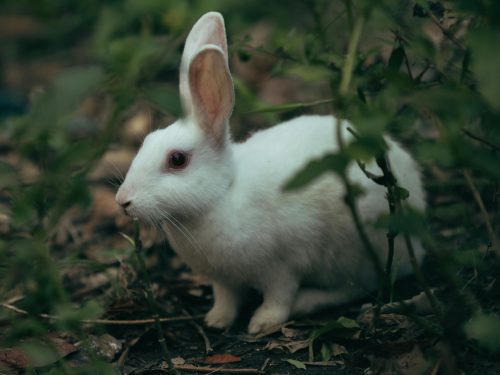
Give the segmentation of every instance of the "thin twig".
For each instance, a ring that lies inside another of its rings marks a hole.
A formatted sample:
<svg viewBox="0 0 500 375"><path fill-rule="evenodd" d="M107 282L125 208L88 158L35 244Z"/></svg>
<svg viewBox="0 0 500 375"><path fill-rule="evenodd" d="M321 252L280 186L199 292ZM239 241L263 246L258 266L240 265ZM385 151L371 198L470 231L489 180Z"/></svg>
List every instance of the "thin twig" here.
<svg viewBox="0 0 500 375"><path fill-rule="evenodd" d="M270 112L280 112L293 111L300 110L315 106L332 103L336 100L332 98L328 99L321 99L309 102L302 103L300 102L292 103L288 103L280 105L270 106L265 106L246 112L246 114L250 114Z"/></svg>
<svg viewBox="0 0 500 375"><path fill-rule="evenodd" d="M264 373L268 366L271 360L269 357L267 358L266 359L262 365L259 370L260 373Z"/></svg>
<svg viewBox="0 0 500 375"><path fill-rule="evenodd" d="M359 167L365 175L365 176L379 185L385 186L387 189L387 198L391 217L396 214L396 205L395 203L397 191L397 181L391 171L389 162L385 154L384 154L376 159L377 164L383 172L383 175L377 175L367 170L365 164L358 160L356 160ZM391 273L394 255L394 241L398 233L389 229L386 235L388 240L388 252L385 269L385 282L381 284L377 298L380 303L383 300L385 295L390 295ZM348 127L347 130L358 140L359 136L354 129Z"/></svg>
<svg viewBox="0 0 500 375"><path fill-rule="evenodd" d="M77 322L82 324L97 325L146 325L155 323L155 319L149 318L150 319L127 320L120 320L98 319L82 319ZM159 323L173 322L194 320L203 318L203 315L197 315L195 316L169 317L165 317L159 318ZM6 309L14 312L20 315L26 316L30 316L30 313L15 306L7 303L1 303L0 306ZM39 314L38 316L43 319L55 321L59 321L63 318L56 316L48 314Z"/></svg>
<svg viewBox="0 0 500 375"><path fill-rule="evenodd" d="M218 368L202 366L198 366L187 364L182 365L175 365L175 369L183 371L193 372L208 373L218 373L241 374L259 374L262 372L258 369L250 368L226 368L220 367Z"/></svg>
<svg viewBox="0 0 500 375"><path fill-rule="evenodd" d="M134 218L134 242L135 252L139 267L139 271L142 275L142 280L148 303L152 313L153 313L154 323L163 357L169 367L169 371L173 374L178 374L171 360L171 356L167 347L165 337L160 322L154 297L151 286L151 283L146 268L144 257L142 253L142 242L140 238L140 226L138 220Z"/></svg>
<svg viewBox="0 0 500 375"><path fill-rule="evenodd" d="M340 177L342 178L346 192L345 198L345 202L351 212L351 215L364 247L373 264L375 270L381 283L384 281L384 272L377 253L366 232L355 202L355 198L354 189L347 176L346 173L342 173ZM348 93L354 68L356 53L358 47L364 24L364 18L359 16L354 23L346 57L343 67L339 91L340 96L345 97ZM339 147L341 153L344 148L341 125L341 120L336 117L336 124L337 140Z"/></svg>
<svg viewBox="0 0 500 375"><path fill-rule="evenodd" d="M474 198L479 207L482 219L490 237L490 240L494 251L500 260L500 249L498 239L493 229L488 213L486 209L483 201L479 192L476 187L472 178L468 171L464 170L462 172L467 182L468 186L471 191Z"/></svg>
<svg viewBox="0 0 500 375"><path fill-rule="evenodd" d="M494 144L472 133L468 130L464 128L461 129L461 130L464 134L473 139L488 146L494 150L496 151L500 151L500 146Z"/></svg>
<svg viewBox="0 0 500 375"><path fill-rule="evenodd" d="M444 36L448 38L451 41L464 52L466 49L455 37L451 32L443 27L443 26L434 14L430 11L428 11L428 13L431 19L436 26L440 29Z"/></svg>
<svg viewBox="0 0 500 375"><path fill-rule="evenodd" d="M190 321L190 323L198 332L202 338L204 342L205 348L205 353L208 354L213 351L213 349L211 345L211 343L202 326L201 326L193 321ZM182 308L184 315L185 313L188 318L190 315L187 310L183 309Z"/></svg>
<svg viewBox="0 0 500 375"><path fill-rule="evenodd" d="M344 362L340 361L302 361L303 364L311 366L326 367L339 366L344 364Z"/></svg>
<svg viewBox="0 0 500 375"><path fill-rule="evenodd" d="M345 202L350 211L357 231L360 236L363 246L372 262L379 279L380 283L383 283L384 277L384 271L381 265L381 263L376 251L367 234L363 224L355 202L355 195L353 186L347 177L346 173L342 173L340 176L343 181L346 192L345 197ZM336 125L337 139L340 151L341 153L344 149L344 144L341 132L341 121L336 117Z"/></svg>
<svg viewBox="0 0 500 375"><path fill-rule="evenodd" d="M407 232L403 234L408 253L410 262L416 278L419 284L422 288L436 316L441 317L441 311L438 303L431 289L427 283L418 263L410 236Z"/></svg>

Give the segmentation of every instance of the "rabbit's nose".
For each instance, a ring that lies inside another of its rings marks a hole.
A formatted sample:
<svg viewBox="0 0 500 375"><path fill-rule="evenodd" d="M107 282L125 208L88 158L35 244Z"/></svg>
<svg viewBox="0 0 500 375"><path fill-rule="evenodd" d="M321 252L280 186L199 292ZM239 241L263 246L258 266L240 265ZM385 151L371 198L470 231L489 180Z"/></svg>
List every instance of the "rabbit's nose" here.
<svg viewBox="0 0 500 375"><path fill-rule="evenodd" d="M117 203L121 206L125 214L127 214L127 208L131 205L132 201L123 190L124 189L119 189L119 190L115 198Z"/></svg>
<svg viewBox="0 0 500 375"><path fill-rule="evenodd" d="M128 215L127 209L131 204L131 200L127 200L129 201L122 202L118 202L122 208L125 214Z"/></svg>
<svg viewBox="0 0 500 375"><path fill-rule="evenodd" d="M123 202L119 202L119 203L122 207L122 208L126 209L129 205L130 207L131 202L130 199L129 201Z"/></svg>

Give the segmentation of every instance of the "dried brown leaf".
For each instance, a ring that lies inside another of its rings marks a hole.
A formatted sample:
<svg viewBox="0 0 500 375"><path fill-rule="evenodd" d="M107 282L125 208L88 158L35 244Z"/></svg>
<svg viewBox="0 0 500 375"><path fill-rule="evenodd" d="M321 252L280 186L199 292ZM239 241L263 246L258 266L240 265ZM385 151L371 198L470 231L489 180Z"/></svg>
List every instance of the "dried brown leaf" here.
<svg viewBox="0 0 500 375"><path fill-rule="evenodd" d="M236 363L241 361L241 357L240 357L227 353L223 354L217 354L206 357L202 360L204 362L208 364L221 364Z"/></svg>

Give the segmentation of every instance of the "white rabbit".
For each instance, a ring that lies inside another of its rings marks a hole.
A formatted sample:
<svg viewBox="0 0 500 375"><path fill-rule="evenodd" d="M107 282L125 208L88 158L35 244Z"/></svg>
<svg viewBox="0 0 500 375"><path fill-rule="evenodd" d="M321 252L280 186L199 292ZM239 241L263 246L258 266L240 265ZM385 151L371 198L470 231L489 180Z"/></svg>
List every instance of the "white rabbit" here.
<svg viewBox="0 0 500 375"><path fill-rule="evenodd" d="M163 225L173 248L194 271L207 276L213 283L215 302L205 319L208 326L226 328L232 324L247 290L252 287L263 294L263 302L250 320L249 333L257 333L287 320L290 315L307 313L322 306L344 304L377 288L377 274L361 242L343 198L345 193L342 182L332 173L327 173L300 190L284 193L283 186L310 161L338 149L335 120L332 116L302 116L257 133L244 143L232 143L229 136L228 122L234 103L234 91L228 64L227 45L223 17L218 13L211 12L202 16L193 27L186 41L180 72L180 94L187 116L164 129L155 131L147 136L116 196L116 200L128 214L155 225ZM385 138L389 148L388 155L395 175L410 191L409 204L421 211L426 206L418 167L410 155L391 139ZM354 162L347 168L350 179L362 187L365 193L357 202L363 221L370 222L388 209L384 188L369 180ZM412 269L399 238L396 242L398 276L410 273ZM371 239L379 251L381 262L385 259L387 244L385 232L369 229ZM419 242L413 241L419 260L423 252ZM347 143L353 138L344 128L341 133ZM379 171L373 162L366 167L373 172Z"/></svg>

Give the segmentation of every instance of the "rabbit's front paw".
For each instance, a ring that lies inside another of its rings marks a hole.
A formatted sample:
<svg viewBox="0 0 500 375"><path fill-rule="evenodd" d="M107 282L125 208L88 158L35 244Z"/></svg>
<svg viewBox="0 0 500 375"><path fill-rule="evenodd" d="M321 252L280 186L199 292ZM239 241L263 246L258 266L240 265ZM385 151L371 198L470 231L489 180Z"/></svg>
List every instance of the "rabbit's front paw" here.
<svg viewBox="0 0 500 375"><path fill-rule="evenodd" d="M234 321L236 317L237 313L237 309L228 306L224 306L220 304L215 304L205 317L205 324L209 327L220 329L224 329L230 327Z"/></svg>
<svg viewBox="0 0 500 375"><path fill-rule="evenodd" d="M281 306L261 306L255 313L252 318L249 324L248 332L253 335L267 331L273 327L280 324L285 322L289 316L289 311L285 308Z"/></svg>

